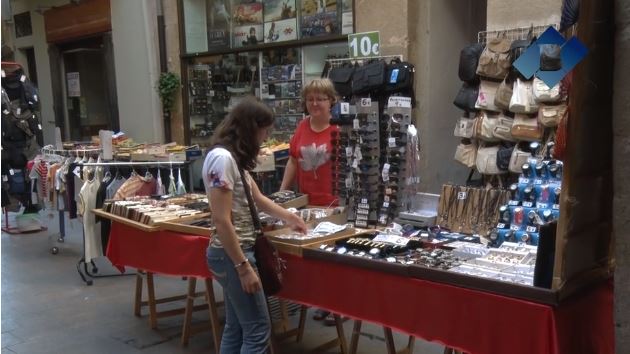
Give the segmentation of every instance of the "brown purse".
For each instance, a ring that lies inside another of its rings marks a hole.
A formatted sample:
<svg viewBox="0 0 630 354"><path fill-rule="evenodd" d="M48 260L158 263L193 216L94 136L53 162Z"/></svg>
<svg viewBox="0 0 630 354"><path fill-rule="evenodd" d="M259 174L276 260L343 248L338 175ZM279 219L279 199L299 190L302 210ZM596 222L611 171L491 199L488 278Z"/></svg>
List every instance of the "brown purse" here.
<svg viewBox="0 0 630 354"><path fill-rule="evenodd" d="M256 260L256 264L265 295L270 296L276 294L282 289L283 275L283 271L286 270L286 262L280 257L276 248L263 233L261 223L253 199L250 188L245 178L244 171L239 167L239 172L242 180L255 231L254 256Z"/></svg>

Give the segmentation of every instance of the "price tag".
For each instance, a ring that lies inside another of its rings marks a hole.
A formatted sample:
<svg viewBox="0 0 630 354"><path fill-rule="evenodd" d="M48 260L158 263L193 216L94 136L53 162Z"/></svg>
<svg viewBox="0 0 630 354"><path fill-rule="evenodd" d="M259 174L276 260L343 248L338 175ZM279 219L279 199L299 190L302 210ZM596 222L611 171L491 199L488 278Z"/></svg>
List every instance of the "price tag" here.
<svg viewBox="0 0 630 354"><path fill-rule="evenodd" d="M526 231L530 233L535 232L537 232L537 228L534 226L527 226L526 229Z"/></svg>
<svg viewBox="0 0 630 354"><path fill-rule="evenodd" d="M392 194L392 189L388 187L385 190L385 194L388 196Z"/></svg>
<svg viewBox="0 0 630 354"><path fill-rule="evenodd" d="M388 107L394 107L411 108L411 97L392 96L388 99Z"/></svg>
<svg viewBox="0 0 630 354"><path fill-rule="evenodd" d="M21 114L21 108L18 107L16 111L16 114L19 115Z"/></svg>
<svg viewBox="0 0 630 354"><path fill-rule="evenodd" d="M465 192L458 192L457 199L460 200L465 200L467 197L467 193Z"/></svg>
<svg viewBox="0 0 630 354"><path fill-rule="evenodd" d="M346 147L345 149L346 157L352 157L353 153L353 151L352 147Z"/></svg>
<svg viewBox="0 0 630 354"><path fill-rule="evenodd" d="M358 220L356 221L355 222L355 226L366 228L367 228L367 222L365 221Z"/></svg>
<svg viewBox="0 0 630 354"><path fill-rule="evenodd" d="M398 245L405 246L408 244L409 240L408 238L394 235L384 234L379 234L372 240L375 242L380 242Z"/></svg>
<svg viewBox="0 0 630 354"><path fill-rule="evenodd" d="M367 215L358 214L357 216L357 220L362 220L367 221L368 217Z"/></svg>
<svg viewBox="0 0 630 354"><path fill-rule="evenodd" d="M561 209L560 208L559 204L553 204L552 207L552 209L557 210Z"/></svg>
<svg viewBox="0 0 630 354"><path fill-rule="evenodd" d="M357 159L353 159L352 166L352 167L356 169L357 167L358 169L358 161Z"/></svg>
<svg viewBox="0 0 630 354"><path fill-rule="evenodd" d="M385 163L383 166L382 174L382 178L384 182L390 181L389 180L389 173L390 165L389 163Z"/></svg>
<svg viewBox="0 0 630 354"><path fill-rule="evenodd" d="M41 124L38 124L38 129L41 130L42 130L42 128Z"/></svg>
<svg viewBox="0 0 630 354"><path fill-rule="evenodd" d="M357 214L367 215L369 214L369 210L365 209L358 209L357 212Z"/></svg>
<svg viewBox="0 0 630 354"><path fill-rule="evenodd" d="M345 179L345 185L347 189L351 189L352 187L352 179L349 177Z"/></svg>
<svg viewBox="0 0 630 354"><path fill-rule="evenodd" d="M362 159L362 155L360 147L357 146L355 149L355 155L356 159L360 161Z"/></svg>
<svg viewBox="0 0 630 354"><path fill-rule="evenodd" d="M38 100L38 95L34 94L36 95L33 95L33 97L36 103Z"/></svg>
<svg viewBox="0 0 630 354"><path fill-rule="evenodd" d="M349 114L350 112L350 104L347 102L341 102L340 105L340 113L343 114Z"/></svg>
<svg viewBox="0 0 630 354"><path fill-rule="evenodd" d="M548 204L546 203L537 203L536 206L537 208L546 209L548 208Z"/></svg>
<svg viewBox="0 0 630 354"><path fill-rule="evenodd" d="M389 195L385 195L384 198L384 202L390 202L391 199Z"/></svg>
<svg viewBox="0 0 630 354"><path fill-rule="evenodd" d="M515 200L510 200L508 203L508 205L513 206L517 206L521 203L519 201Z"/></svg>
<svg viewBox="0 0 630 354"><path fill-rule="evenodd" d="M496 227L496 228L501 229L507 228L505 227L507 226L503 223L498 223Z"/></svg>
<svg viewBox="0 0 630 354"><path fill-rule="evenodd" d="M8 182L8 176L4 175L2 175L2 181L4 182Z"/></svg>
<svg viewBox="0 0 630 354"><path fill-rule="evenodd" d="M389 202L387 201L386 200L383 204L383 208L388 208L389 206Z"/></svg>
<svg viewBox="0 0 630 354"><path fill-rule="evenodd" d="M359 209L365 209L366 211L369 210L369 204L365 203L359 203L358 206Z"/></svg>
<svg viewBox="0 0 630 354"><path fill-rule="evenodd" d="M522 203L524 207L533 207L533 203L531 202L525 202L525 201Z"/></svg>
<svg viewBox="0 0 630 354"><path fill-rule="evenodd" d="M361 203L366 204L368 203L368 199L366 198L362 198L361 201Z"/></svg>
<svg viewBox="0 0 630 354"><path fill-rule="evenodd" d="M78 177L80 177L80 170L81 172L80 166L76 166L74 170L73 171L74 174Z"/></svg>
<svg viewBox="0 0 630 354"><path fill-rule="evenodd" d="M389 138L388 139L389 147L395 148L396 146L396 138L392 137L391 137Z"/></svg>
<svg viewBox="0 0 630 354"><path fill-rule="evenodd" d="M24 83L26 79L26 76L25 75L21 75L20 80L23 84Z"/></svg>
<svg viewBox="0 0 630 354"><path fill-rule="evenodd" d="M213 90L209 90L208 95L211 97L215 97L215 91Z"/></svg>
<svg viewBox="0 0 630 354"><path fill-rule="evenodd" d="M9 172L12 177L14 174L14 170L12 169L10 169Z"/></svg>
<svg viewBox="0 0 630 354"><path fill-rule="evenodd" d="M356 118L354 119L353 120L353 129L358 130L360 128L360 124L358 119Z"/></svg>
<svg viewBox="0 0 630 354"><path fill-rule="evenodd" d="M5 113L5 115L10 113L11 112L7 109L5 109L1 112L3 112L4 115Z"/></svg>
<svg viewBox="0 0 630 354"><path fill-rule="evenodd" d="M387 262L394 263L396 262L396 259L393 257L387 257L386 260ZM384 218L384 217L385 216L381 217ZM380 222L383 223L385 222Z"/></svg>
<svg viewBox="0 0 630 354"><path fill-rule="evenodd" d="M510 230L514 231L518 231L520 230L520 226L516 225L511 225L510 228Z"/></svg>
<svg viewBox="0 0 630 354"><path fill-rule="evenodd" d="M6 77L6 74L4 70L2 70L1 73L1 77L4 77L2 78Z"/></svg>
<svg viewBox="0 0 630 354"><path fill-rule="evenodd" d="M370 107L372 105L371 102L371 98L361 98L361 102L360 103L362 107Z"/></svg>
<svg viewBox="0 0 630 354"><path fill-rule="evenodd" d="M520 177L519 179L519 183L527 184L529 183L529 179L528 178Z"/></svg>
<svg viewBox="0 0 630 354"><path fill-rule="evenodd" d="M543 184L543 180L538 178L534 180L534 184L537 185L541 185Z"/></svg>

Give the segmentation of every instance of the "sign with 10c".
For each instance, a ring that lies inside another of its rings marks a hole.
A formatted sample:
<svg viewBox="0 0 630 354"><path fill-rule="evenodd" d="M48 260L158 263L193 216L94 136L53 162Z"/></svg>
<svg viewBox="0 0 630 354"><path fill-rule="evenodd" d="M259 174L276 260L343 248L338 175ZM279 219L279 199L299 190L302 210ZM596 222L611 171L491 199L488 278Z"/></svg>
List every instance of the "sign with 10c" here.
<svg viewBox="0 0 630 354"><path fill-rule="evenodd" d="M380 36L379 31L374 31L372 32L367 32L352 34L348 34L348 41L350 56L352 58L358 58L365 57L378 56L380 52Z"/></svg>

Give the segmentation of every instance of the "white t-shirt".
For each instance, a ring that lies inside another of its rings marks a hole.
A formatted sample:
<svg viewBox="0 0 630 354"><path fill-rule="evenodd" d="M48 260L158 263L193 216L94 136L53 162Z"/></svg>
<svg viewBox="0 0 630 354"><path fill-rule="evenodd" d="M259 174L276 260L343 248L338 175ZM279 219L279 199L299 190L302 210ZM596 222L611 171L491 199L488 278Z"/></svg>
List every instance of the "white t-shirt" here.
<svg viewBox="0 0 630 354"><path fill-rule="evenodd" d="M210 192L211 188L224 188L232 191L232 204L231 209L232 221L239 239L240 247L248 247L253 245L255 241L253 222L237 164L229 151L224 148L213 148L207 155L204 162L202 173L205 189L210 201ZM211 247L222 247L219 237L212 237ZM245 172L246 179L251 187L252 181L246 170Z"/></svg>

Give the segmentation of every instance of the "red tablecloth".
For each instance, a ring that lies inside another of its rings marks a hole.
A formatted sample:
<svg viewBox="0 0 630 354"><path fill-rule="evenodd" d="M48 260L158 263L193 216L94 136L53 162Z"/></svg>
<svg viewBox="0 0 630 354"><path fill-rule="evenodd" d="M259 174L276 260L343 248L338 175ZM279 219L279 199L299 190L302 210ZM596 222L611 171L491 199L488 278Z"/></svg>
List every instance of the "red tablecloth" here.
<svg viewBox="0 0 630 354"><path fill-rule="evenodd" d="M587 353L614 354L613 297L612 282L608 282L576 296L555 307L429 281L418 280L339 264L284 255L288 263L285 286L280 296L293 301L331 310L350 317L384 325L427 340L440 342L472 354L572 354ZM147 233L113 222L107 255L116 266L131 266L162 274L210 277L204 255L209 239L164 231Z"/></svg>
<svg viewBox="0 0 630 354"><path fill-rule="evenodd" d="M209 238L199 236L179 234L167 231L145 232L112 220L112 226L106 254L110 261L122 272L125 266L129 266L154 273L179 276L193 276L207 278L211 277L206 258L206 252L209 242Z"/></svg>

